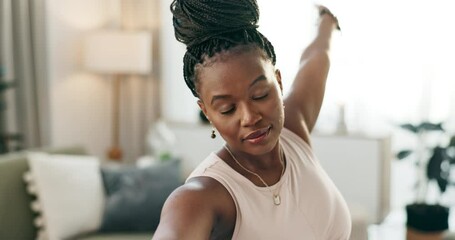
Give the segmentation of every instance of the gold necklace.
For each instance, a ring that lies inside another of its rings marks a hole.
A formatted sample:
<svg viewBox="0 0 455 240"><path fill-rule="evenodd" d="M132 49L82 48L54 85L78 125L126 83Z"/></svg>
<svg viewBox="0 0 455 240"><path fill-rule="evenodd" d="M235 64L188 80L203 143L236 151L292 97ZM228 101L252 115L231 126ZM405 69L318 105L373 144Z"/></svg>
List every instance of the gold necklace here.
<svg viewBox="0 0 455 240"><path fill-rule="evenodd" d="M276 194L272 191L268 184L264 181L260 175L248 169L241 164L240 163L235 157L228 147L227 146L227 145L222 146L224 147L237 164L243 169L249 173L255 175L265 186L271 192L273 197L273 201L275 205L280 205L281 203L281 198L279 194L279 190L278 188L278 193ZM283 161L284 161L282 155L283 155L281 147L280 148L280 163L282 167L281 175L280 176L280 181L284 173L284 171L285 169Z"/></svg>

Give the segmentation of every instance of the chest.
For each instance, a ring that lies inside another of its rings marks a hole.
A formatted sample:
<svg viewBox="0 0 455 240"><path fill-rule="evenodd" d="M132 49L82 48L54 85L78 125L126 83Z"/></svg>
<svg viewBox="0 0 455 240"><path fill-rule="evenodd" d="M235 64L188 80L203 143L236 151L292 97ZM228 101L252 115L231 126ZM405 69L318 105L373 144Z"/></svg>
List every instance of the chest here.
<svg viewBox="0 0 455 240"><path fill-rule="evenodd" d="M254 236L266 236L260 239L343 239L343 236L349 234L350 224L349 214L345 202L333 183L324 171L318 165L308 166L298 166L292 165L280 185L274 187L273 191L278 192L281 198L281 204L277 206L273 202L273 197L271 191L253 191L243 188L246 191L238 191L234 197L235 199L237 211L236 223L233 238L242 239L254 239Z"/></svg>

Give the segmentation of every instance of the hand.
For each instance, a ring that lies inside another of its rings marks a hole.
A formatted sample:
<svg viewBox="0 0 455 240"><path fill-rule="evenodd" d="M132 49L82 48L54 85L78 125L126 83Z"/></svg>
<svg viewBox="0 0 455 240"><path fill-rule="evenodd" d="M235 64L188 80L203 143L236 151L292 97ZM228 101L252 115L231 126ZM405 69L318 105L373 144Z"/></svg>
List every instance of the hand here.
<svg viewBox="0 0 455 240"><path fill-rule="evenodd" d="M326 7L322 5L316 5L316 6L318 10L320 18L321 17L326 14L331 17L335 24L337 30L341 31L337 17Z"/></svg>

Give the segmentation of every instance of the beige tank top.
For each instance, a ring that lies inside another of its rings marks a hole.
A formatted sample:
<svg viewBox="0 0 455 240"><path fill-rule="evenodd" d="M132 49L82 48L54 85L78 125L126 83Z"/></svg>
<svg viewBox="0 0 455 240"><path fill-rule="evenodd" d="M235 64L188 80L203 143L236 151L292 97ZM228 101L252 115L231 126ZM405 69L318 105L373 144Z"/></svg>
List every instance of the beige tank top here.
<svg viewBox="0 0 455 240"><path fill-rule="evenodd" d="M274 205L272 194L266 187L259 187L234 170L213 152L191 173L187 180L200 176L210 177L218 181L227 189L235 203L237 213L233 239L239 239L254 240L258 239L265 240L287 239L292 240L300 239L309 240L344 240L349 239L351 228L351 220L347 206L343 198L331 180L322 168L308 144L295 134L287 129L283 128L280 138L280 142L285 153L287 162L284 174L280 181L271 187L273 192L279 191L281 198L281 205Z"/></svg>

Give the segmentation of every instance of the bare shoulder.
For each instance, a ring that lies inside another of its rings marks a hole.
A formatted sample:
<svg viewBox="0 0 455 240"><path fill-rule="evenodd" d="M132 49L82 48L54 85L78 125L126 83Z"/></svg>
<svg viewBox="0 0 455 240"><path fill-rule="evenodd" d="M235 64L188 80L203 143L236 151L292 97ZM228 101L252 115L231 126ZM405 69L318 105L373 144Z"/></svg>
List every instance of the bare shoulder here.
<svg viewBox="0 0 455 240"><path fill-rule="evenodd" d="M160 223L154 235L153 239L209 239L215 230L219 234L224 235L228 233L233 221L235 222L235 206L231 197L227 190L217 181L208 177L197 177L178 188L169 196L164 205L161 215Z"/></svg>

